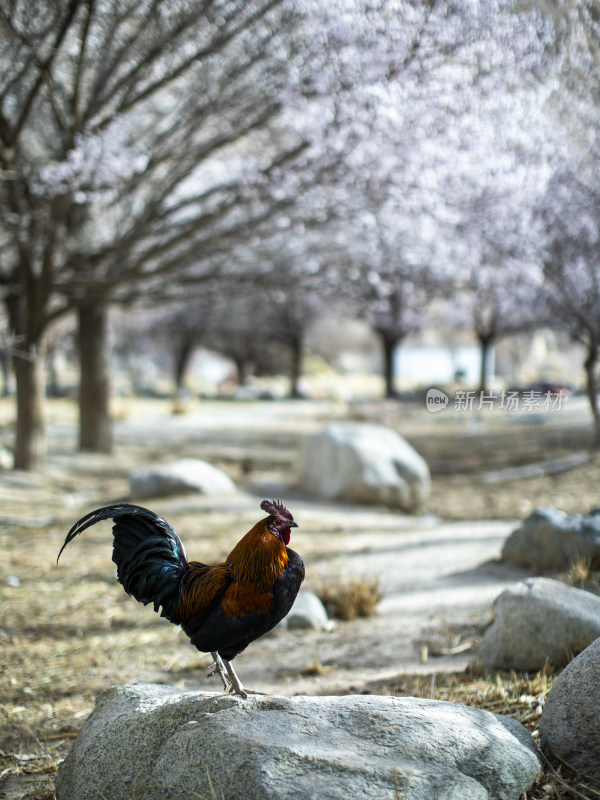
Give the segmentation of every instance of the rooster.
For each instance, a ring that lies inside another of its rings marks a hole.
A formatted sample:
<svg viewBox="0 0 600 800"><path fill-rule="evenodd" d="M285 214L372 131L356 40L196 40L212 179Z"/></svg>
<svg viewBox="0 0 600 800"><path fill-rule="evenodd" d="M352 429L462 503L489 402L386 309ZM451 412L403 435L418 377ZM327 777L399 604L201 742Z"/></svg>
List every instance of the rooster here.
<svg viewBox="0 0 600 800"><path fill-rule="evenodd" d="M264 500L259 507L269 515L257 523L236 545L223 563L212 566L187 559L183 543L168 522L148 509L136 505L119 504L96 509L82 518L71 528L59 553L57 562L68 543L90 526L104 519L113 519L113 561L117 566L117 577L127 593L143 604L153 603L154 610L174 624L180 625L198 650L211 653L214 662L211 666L220 677L226 690L246 697L247 693L230 662L253 641L273 628L290 611L305 574L304 565L299 555L288 547L291 528L298 526L288 509L279 501Z"/></svg>

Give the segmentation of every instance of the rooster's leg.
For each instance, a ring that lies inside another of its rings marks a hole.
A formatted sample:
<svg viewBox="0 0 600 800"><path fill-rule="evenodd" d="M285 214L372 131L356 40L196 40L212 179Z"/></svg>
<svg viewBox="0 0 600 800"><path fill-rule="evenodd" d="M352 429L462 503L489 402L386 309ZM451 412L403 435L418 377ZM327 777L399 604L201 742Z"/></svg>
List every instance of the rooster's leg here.
<svg viewBox="0 0 600 800"><path fill-rule="evenodd" d="M223 659L223 662L227 671L231 685L230 692L236 693L245 698L250 694L258 694L263 695L266 693L263 692L247 689L243 686L230 661Z"/></svg>
<svg viewBox="0 0 600 800"><path fill-rule="evenodd" d="M224 659L223 662L228 675L231 686L230 691L246 698L249 692L244 688L231 663Z"/></svg>
<svg viewBox="0 0 600 800"><path fill-rule="evenodd" d="M212 670L207 675L211 676L216 673L217 673L223 682L224 690L228 691L230 687L230 682L222 660L218 653L219 652L210 652L215 662L208 668Z"/></svg>

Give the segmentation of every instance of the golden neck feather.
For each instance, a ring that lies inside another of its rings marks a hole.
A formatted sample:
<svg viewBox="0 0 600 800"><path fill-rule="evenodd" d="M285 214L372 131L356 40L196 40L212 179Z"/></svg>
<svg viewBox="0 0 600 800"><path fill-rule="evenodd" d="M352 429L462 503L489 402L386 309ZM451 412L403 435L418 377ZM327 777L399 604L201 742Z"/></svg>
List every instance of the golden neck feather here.
<svg viewBox="0 0 600 800"><path fill-rule="evenodd" d="M281 540L269 531L265 520L261 520L239 541L226 559L234 582L253 584L257 588L270 588L277 581L288 564L289 560L286 547Z"/></svg>

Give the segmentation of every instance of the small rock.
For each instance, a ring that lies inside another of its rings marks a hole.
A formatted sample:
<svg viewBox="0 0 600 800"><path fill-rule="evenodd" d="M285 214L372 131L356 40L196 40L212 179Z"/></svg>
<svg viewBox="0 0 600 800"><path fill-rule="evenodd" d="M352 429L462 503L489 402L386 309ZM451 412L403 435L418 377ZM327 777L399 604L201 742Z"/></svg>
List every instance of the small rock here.
<svg viewBox="0 0 600 800"><path fill-rule="evenodd" d="M588 515L570 515L552 507L544 509L536 509L508 538L504 545L501 559L524 567L545 570L558 569L567 570L571 564L579 558L589 559L592 565L600 566L600 513L594 512Z"/></svg>
<svg viewBox="0 0 600 800"><path fill-rule="evenodd" d="M216 494L231 494L236 492L235 484L225 473L212 465L199 459L187 458L167 464L133 471L130 476L130 487L131 495L136 498L157 497L187 493L197 493L205 495Z"/></svg>
<svg viewBox="0 0 600 800"><path fill-rule="evenodd" d="M541 748L546 755L557 757L579 770L596 777L600 777L600 707L597 702L600 692L600 673L598 666L600 659L600 639L598 639L566 666L554 683L546 699L539 726Z"/></svg>
<svg viewBox="0 0 600 800"><path fill-rule="evenodd" d="M393 431L383 426L355 423L331 423L320 433L306 438L302 447L299 465L299 482L302 487L319 497L330 500L346 500L358 503L381 504L399 508L410 513L418 511L429 496L431 483L429 470L425 461L403 438Z"/></svg>
<svg viewBox="0 0 600 800"><path fill-rule="evenodd" d="M59 765L56 793L58 800L87 800L95 796L121 800L132 797L132 788L123 777L135 775L135 796L141 800L212 796L250 800L341 800L400 796L405 800L483 800L491 798L516 800L533 785L540 768L539 754L530 734L518 721L457 703L411 698L373 696L291 697L252 696L245 700L229 695L176 690L172 687L139 684L104 692L65 761Z"/></svg>
<svg viewBox="0 0 600 800"><path fill-rule="evenodd" d="M552 666L562 666L567 663L574 653L579 653L600 635L600 597L547 578L530 578L516 584L499 595L493 604L494 621L484 634L480 652L485 669L512 669L528 671L539 670L547 663Z"/></svg>
<svg viewBox="0 0 600 800"><path fill-rule="evenodd" d="M7 470L12 470L14 466L14 456L13 452L3 445L0 444L0 469Z"/></svg>
<svg viewBox="0 0 600 800"><path fill-rule="evenodd" d="M321 601L315 594L309 591L301 591L297 596L295 601L289 613L281 622L278 627L286 627L290 629L321 630L319 631L331 630L333 626Z"/></svg>

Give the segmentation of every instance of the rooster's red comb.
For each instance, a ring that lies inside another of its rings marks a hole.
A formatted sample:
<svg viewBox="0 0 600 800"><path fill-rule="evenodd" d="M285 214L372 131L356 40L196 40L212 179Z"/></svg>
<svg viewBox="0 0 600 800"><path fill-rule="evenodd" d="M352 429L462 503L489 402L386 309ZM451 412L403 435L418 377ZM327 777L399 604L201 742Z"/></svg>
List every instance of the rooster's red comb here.
<svg viewBox="0 0 600 800"><path fill-rule="evenodd" d="M292 515L285 505L278 500L271 500L265 499L260 503L260 508L270 514L290 519L291 520L293 519Z"/></svg>

